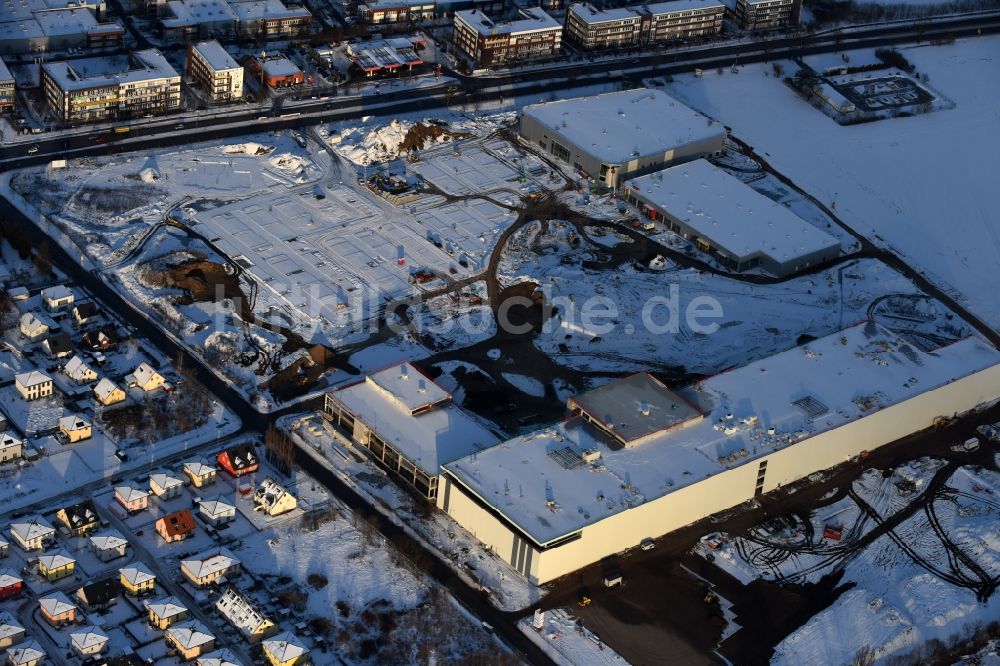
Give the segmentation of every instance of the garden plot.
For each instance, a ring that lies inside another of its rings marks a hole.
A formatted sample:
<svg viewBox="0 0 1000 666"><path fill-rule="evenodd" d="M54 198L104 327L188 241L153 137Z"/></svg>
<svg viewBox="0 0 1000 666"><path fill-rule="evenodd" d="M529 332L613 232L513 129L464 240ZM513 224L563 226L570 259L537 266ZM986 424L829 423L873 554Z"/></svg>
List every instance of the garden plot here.
<svg viewBox="0 0 1000 666"><path fill-rule="evenodd" d="M437 151L432 155L424 155L420 161L410 165L408 168L445 193L454 196L467 196L475 194L486 194L501 189L508 189L519 180L519 173L510 166L485 151L481 146L464 144L450 153Z"/></svg>
<svg viewBox="0 0 1000 666"><path fill-rule="evenodd" d="M988 161L1000 151L1000 136L995 132L996 110L1000 104L1000 79L995 77L999 38L985 36L942 46L923 46L901 49L907 59L956 105L949 111L843 127L820 115L762 65L742 67L739 75L680 76L670 86L671 94L731 127L734 134L765 154L773 167L830 206L836 201L836 214L846 223L878 244L892 249L993 326L1000 327L1000 299L996 298L1000 265L1000 233L990 212L997 208L995 174ZM783 123L774 123L775 109L781 109Z"/></svg>

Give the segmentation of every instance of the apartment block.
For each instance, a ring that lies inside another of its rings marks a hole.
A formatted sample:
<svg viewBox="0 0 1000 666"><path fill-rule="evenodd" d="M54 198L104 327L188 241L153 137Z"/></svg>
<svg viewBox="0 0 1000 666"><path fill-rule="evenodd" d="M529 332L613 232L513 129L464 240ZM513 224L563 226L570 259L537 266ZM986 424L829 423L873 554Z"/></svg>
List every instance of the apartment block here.
<svg viewBox="0 0 1000 666"><path fill-rule="evenodd" d="M148 49L120 57L96 58L72 62L62 61L47 63L42 66L42 85L47 102L62 123L90 122L168 112L180 107L180 76L156 49Z"/></svg>
<svg viewBox="0 0 1000 666"><path fill-rule="evenodd" d="M209 95L212 102L224 102L243 99L243 78L244 70L216 40L194 43L189 49L187 64L188 72Z"/></svg>
<svg viewBox="0 0 1000 666"><path fill-rule="evenodd" d="M718 0L674 0L659 3L605 10L600 10L587 3L572 4L567 10L564 30L567 41L588 50L610 49L686 39L707 37L721 33L726 10L725 5Z"/></svg>
<svg viewBox="0 0 1000 666"><path fill-rule="evenodd" d="M563 26L539 8L520 9L519 18L509 21L495 21L478 10L457 11L454 18L454 44L480 67L488 67L510 63L528 61L556 54L561 46Z"/></svg>
<svg viewBox="0 0 1000 666"><path fill-rule="evenodd" d="M750 31L773 29L799 24L802 0L736 0L735 7L733 14L736 22L740 28Z"/></svg>
<svg viewBox="0 0 1000 666"><path fill-rule="evenodd" d="M13 111L16 103L15 80L4 62L0 58L0 113L7 113Z"/></svg>

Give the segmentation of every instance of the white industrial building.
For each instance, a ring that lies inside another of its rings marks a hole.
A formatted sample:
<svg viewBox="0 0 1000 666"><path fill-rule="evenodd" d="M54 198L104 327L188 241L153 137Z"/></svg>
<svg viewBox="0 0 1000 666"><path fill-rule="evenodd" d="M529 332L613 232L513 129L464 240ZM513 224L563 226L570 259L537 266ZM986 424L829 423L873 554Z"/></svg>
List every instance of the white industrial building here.
<svg viewBox="0 0 1000 666"><path fill-rule="evenodd" d="M525 106L520 121L520 135L527 142L538 145L543 151L597 181L614 188L626 179L684 162L721 153L727 132L722 125L693 110L658 89L637 89Z"/></svg>
<svg viewBox="0 0 1000 666"><path fill-rule="evenodd" d="M431 501L436 497L441 465L487 448L497 443L499 438L472 416L451 403L451 395L409 363L404 363L368 375L364 381L327 393L324 410L327 418L351 435L350 445L363 446L376 461Z"/></svg>
<svg viewBox="0 0 1000 666"><path fill-rule="evenodd" d="M639 207L648 216L663 220L671 230L694 242L701 250L710 254L723 264L738 271L760 267L775 275L785 275L838 256L841 250L839 240L800 218L785 206L761 194L735 177L703 159L694 161L630 180L622 187L622 196Z"/></svg>
<svg viewBox="0 0 1000 666"><path fill-rule="evenodd" d="M533 582L542 584L639 544L846 461L932 425L937 417L950 417L1000 399L1000 353L977 338L966 338L927 354L871 321L698 383L676 394L647 380L625 380L620 389L613 385L573 400L578 416L443 466L437 497L437 506ZM608 433L623 428L632 434L625 444Z"/></svg>

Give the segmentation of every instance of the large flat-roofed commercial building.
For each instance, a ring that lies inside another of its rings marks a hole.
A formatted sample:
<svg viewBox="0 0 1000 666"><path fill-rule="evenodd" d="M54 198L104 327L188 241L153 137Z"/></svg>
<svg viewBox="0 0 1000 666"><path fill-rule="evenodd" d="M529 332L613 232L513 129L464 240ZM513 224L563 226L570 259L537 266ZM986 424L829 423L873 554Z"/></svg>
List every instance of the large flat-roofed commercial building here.
<svg viewBox="0 0 1000 666"><path fill-rule="evenodd" d="M493 20L481 11L476 9L454 12L454 44L479 67L486 67L528 61L553 55L560 50L563 26L539 8L529 8L519 10L519 18L509 21Z"/></svg>
<svg viewBox="0 0 1000 666"><path fill-rule="evenodd" d="M188 59L188 71L201 87L207 91L212 102L223 102L243 99L243 78L244 70L216 40L195 43L189 48Z"/></svg>
<svg viewBox="0 0 1000 666"><path fill-rule="evenodd" d="M722 31L726 8L720 0L675 0L669 2L602 10L587 3L576 3L569 6L566 13L564 36L567 41L587 50L617 48L715 35Z"/></svg>
<svg viewBox="0 0 1000 666"><path fill-rule="evenodd" d="M732 11L735 21L740 28L751 31L780 28L799 24L802 0L735 0Z"/></svg>
<svg viewBox="0 0 1000 666"><path fill-rule="evenodd" d="M280 0L168 0L159 20L160 31L163 37L170 41L182 41L186 39L229 38L234 36L269 39L302 35L307 33L313 17L307 8L299 6L287 5Z"/></svg>
<svg viewBox="0 0 1000 666"><path fill-rule="evenodd" d="M72 2L65 0L17 0L0 3L0 53L13 54L43 53L78 48L96 49L117 47L121 45L125 32L124 28L116 21L101 22L99 18L103 13L104 3Z"/></svg>
<svg viewBox="0 0 1000 666"><path fill-rule="evenodd" d="M5 113L13 111L16 103L16 89L15 80L8 68L2 59L0 59L0 113Z"/></svg>
<svg viewBox="0 0 1000 666"><path fill-rule="evenodd" d="M625 447L582 418L573 418L444 465L436 499L438 507L533 582L543 584L651 539L733 507L933 425L936 417L960 414L1000 399L1000 352L977 338L967 338L927 353L870 321L700 382L680 392L705 418L686 427L667 427L634 446ZM625 386L626 402L643 402L632 386ZM614 383L604 390L605 399L613 399Z"/></svg>
<svg viewBox="0 0 1000 666"><path fill-rule="evenodd" d="M362 447L379 463L427 499L435 500L441 465L493 446L501 439L473 417L451 403L451 395L407 362L366 376L365 381L327 393L324 410L327 419L349 436L353 443Z"/></svg>
<svg viewBox="0 0 1000 666"><path fill-rule="evenodd" d="M520 134L524 140L537 145L545 152L584 174L611 187L616 187L626 179L679 163L721 153L726 132L722 125L691 109L659 89L637 89L626 91L525 106L520 119Z"/></svg>
<svg viewBox="0 0 1000 666"><path fill-rule="evenodd" d="M42 65L42 85L47 102L62 123L87 122L167 112L180 107L180 76L157 50L149 49L122 56L46 63Z"/></svg>
<svg viewBox="0 0 1000 666"><path fill-rule="evenodd" d="M841 250L839 240L805 221L781 204L770 199L706 160L700 159L630 180L623 187L623 198L638 205L646 215L663 220L671 230L694 242L698 248L712 255L723 264L738 271L759 267L775 275L786 275L838 256Z"/></svg>

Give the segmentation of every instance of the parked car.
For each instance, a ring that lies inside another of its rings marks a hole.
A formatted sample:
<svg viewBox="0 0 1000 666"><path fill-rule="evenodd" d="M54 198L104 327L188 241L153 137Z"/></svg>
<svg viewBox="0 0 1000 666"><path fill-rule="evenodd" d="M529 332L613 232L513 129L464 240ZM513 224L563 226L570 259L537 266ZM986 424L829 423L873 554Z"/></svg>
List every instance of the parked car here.
<svg viewBox="0 0 1000 666"><path fill-rule="evenodd" d="M650 538L645 538L640 543L640 547L642 551L647 551L655 549L655 542Z"/></svg>

